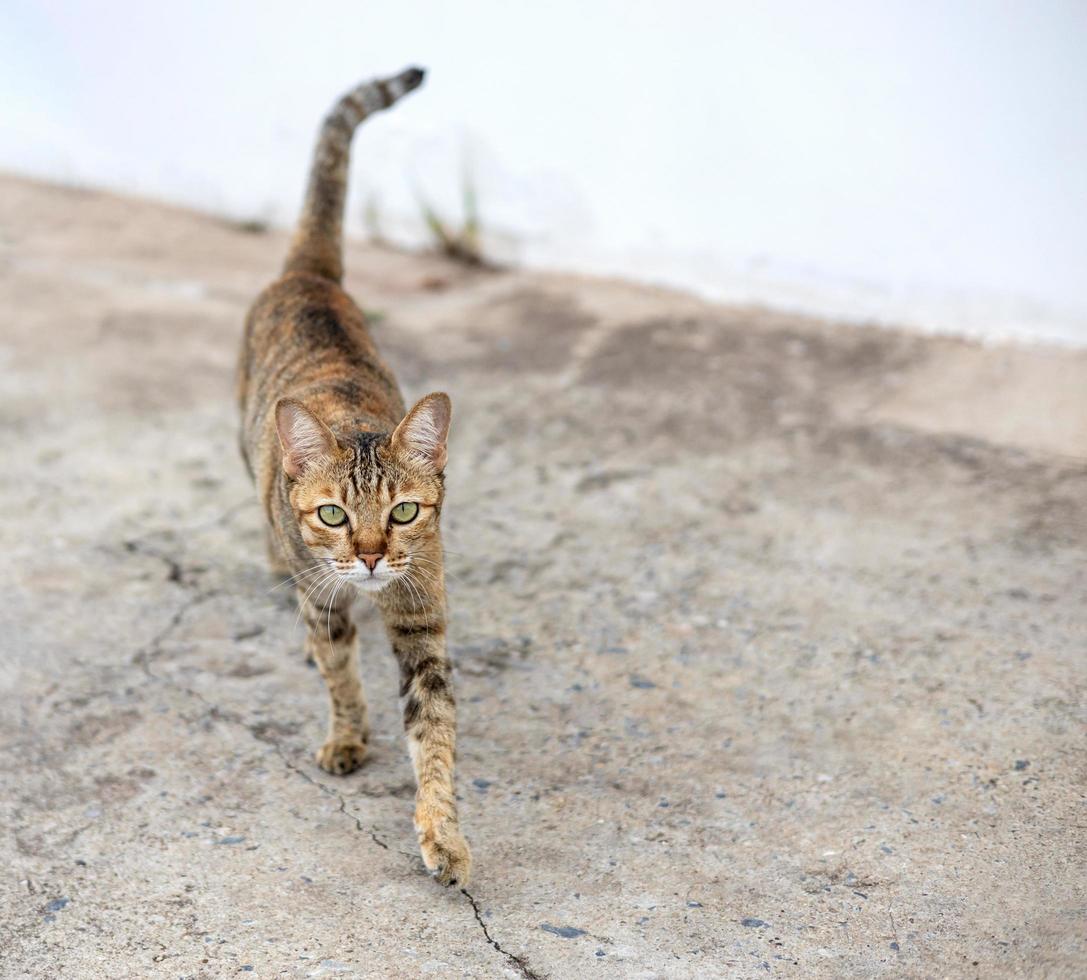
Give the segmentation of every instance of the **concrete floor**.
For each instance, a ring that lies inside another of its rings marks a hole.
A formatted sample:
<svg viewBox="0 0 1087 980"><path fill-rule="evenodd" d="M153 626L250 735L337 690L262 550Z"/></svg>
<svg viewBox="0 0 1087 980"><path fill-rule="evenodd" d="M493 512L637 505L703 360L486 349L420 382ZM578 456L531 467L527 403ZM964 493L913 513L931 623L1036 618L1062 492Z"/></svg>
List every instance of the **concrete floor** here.
<svg viewBox="0 0 1087 980"><path fill-rule="evenodd" d="M467 894L441 888L423 873L411 831L412 779L399 728L394 661L364 604L361 653L376 737L369 764L349 778L325 776L311 761L326 724L322 681L304 662L292 604L265 571L258 509L236 452L232 370L244 310L282 258L284 239L149 203L4 179L0 184L2 543L0 976L9 977L857 977L1069 977L1087 974L1083 743L1087 673L1087 355L970 344L826 324L760 310L724 308L641 286L531 274L470 272L433 259L353 247L350 283L410 396L444 387L455 407L447 509L451 621L461 718L459 789L476 872Z"/></svg>

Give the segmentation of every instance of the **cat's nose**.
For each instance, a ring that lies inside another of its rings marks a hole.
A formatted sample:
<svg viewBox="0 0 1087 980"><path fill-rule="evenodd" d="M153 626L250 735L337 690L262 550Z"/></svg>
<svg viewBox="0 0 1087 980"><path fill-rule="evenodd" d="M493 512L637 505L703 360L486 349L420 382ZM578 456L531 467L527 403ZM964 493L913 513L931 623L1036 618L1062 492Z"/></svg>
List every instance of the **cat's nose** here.
<svg viewBox="0 0 1087 980"><path fill-rule="evenodd" d="M384 556L380 553L367 553L358 555L367 566L371 572L373 572L377 564Z"/></svg>

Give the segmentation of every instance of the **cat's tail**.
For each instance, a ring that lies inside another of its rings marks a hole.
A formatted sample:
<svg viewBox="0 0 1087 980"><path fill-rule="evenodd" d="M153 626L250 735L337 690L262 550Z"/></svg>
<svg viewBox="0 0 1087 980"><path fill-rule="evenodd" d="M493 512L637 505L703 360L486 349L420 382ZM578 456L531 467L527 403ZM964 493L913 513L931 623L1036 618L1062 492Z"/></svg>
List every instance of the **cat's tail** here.
<svg viewBox="0 0 1087 980"><path fill-rule="evenodd" d="M358 125L373 113L390 107L402 97L423 83L424 69L412 67L395 76L363 83L342 96L323 121L315 150L303 209L284 268L284 273L305 272L320 275L339 282L343 274L342 247L342 225L352 136Z"/></svg>

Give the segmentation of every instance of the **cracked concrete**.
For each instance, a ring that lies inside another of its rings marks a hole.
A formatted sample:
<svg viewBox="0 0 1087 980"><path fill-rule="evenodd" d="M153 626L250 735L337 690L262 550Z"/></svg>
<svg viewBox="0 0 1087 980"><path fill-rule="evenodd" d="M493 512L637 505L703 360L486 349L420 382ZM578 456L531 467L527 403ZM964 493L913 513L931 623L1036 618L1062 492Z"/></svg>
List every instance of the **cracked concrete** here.
<svg viewBox="0 0 1087 980"><path fill-rule="evenodd" d="M461 269L436 259L352 246L349 282L410 396L444 387L455 405L447 513L451 622L461 719L459 793L476 872L468 891L443 890L425 875L411 829L413 787L396 708L396 673L375 614L360 602L361 655L374 729L372 756L360 773L336 780L312 764L326 722L323 685L303 660L293 601L266 574L259 513L237 455L231 373L245 307L280 262L284 240L156 204L8 179L0 181L2 424L0 770L3 774L0 972L4 977L584 977L1076 976L1084 972L1083 750L1087 491L1087 354L989 347L705 304L686 296L617 282Z"/></svg>

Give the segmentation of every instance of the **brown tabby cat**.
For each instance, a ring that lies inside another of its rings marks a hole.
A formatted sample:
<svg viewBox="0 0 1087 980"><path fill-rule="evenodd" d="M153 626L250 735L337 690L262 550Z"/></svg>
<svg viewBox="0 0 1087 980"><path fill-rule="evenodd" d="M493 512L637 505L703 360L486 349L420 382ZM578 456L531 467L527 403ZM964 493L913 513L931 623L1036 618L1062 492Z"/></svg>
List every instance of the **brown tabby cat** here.
<svg viewBox="0 0 1087 980"><path fill-rule="evenodd" d="M307 629L306 648L326 681L331 703L329 735L315 758L328 773L348 774L364 762L369 734L367 711L356 662L356 629L350 616L355 592L370 591L379 606L400 670L404 726L417 782L415 823L423 860L444 884L467 883L472 858L458 825L454 791L455 708L445 641L445 598L439 522L451 405L445 393L425 395L407 414L396 381L370 339L361 310L342 289L342 221L351 138L357 125L372 113L387 108L423 82L423 71L411 68L394 77L363 84L343 96L322 123L303 209L282 276L256 299L247 320L239 373L243 454L260 493L269 524L269 551L274 569L293 576Z"/></svg>

